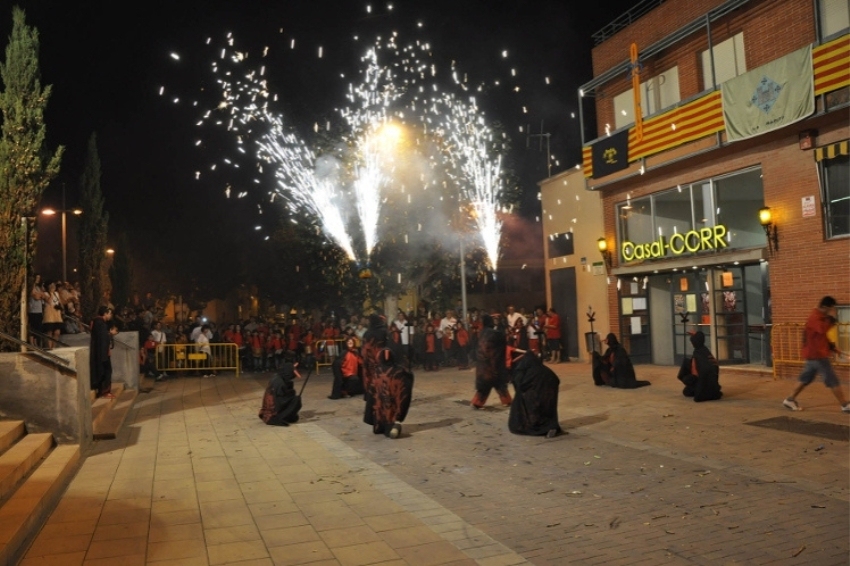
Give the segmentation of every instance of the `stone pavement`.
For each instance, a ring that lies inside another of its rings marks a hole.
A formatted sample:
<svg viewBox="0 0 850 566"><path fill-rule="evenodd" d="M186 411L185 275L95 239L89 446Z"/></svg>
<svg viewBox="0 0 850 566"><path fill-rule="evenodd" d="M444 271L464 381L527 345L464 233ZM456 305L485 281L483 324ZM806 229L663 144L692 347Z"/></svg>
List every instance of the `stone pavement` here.
<svg viewBox="0 0 850 566"><path fill-rule="evenodd" d="M630 391L593 386L587 364L552 365L561 378L559 417L568 434L552 439L516 436L506 430L508 410L493 404L477 412L468 406L473 380L472 371L417 372L412 406L400 440L376 436L362 421L362 399L327 400L331 378L326 368L306 385L301 422L288 428L267 427L256 417L267 376L184 378L146 386L118 439L97 443L21 564L93 565L178 564L381 565L748 564L849 564L848 426L849 419L822 383L814 383L799 399L805 411L793 413L780 405L794 383L773 381L771 374L721 369L724 400L698 404L681 396L675 367L638 366L638 378L652 380L653 386ZM772 419L774 428L747 424Z"/></svg>

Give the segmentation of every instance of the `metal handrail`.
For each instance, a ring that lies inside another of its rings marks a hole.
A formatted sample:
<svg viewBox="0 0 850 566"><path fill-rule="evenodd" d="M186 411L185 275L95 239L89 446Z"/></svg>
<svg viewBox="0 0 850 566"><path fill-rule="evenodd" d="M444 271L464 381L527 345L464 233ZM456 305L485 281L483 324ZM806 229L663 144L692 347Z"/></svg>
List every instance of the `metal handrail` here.
<svg viewBox="0 0 850 566"><path fill-rule="evenodd" d="M1 331L0 332L0 338L18 345L49 359L49 360L68 369L73 369L67 360L44 349L33 345L18 338Z"/></svg>
<svg viewBox="0 0 850 566"><path fill-rule="evenodd" d="M37 338L43 341L47 341L52 342L61 347L69 347L70 345L60 340L47 335L35 330L29 329L29 335Z"/></svg>

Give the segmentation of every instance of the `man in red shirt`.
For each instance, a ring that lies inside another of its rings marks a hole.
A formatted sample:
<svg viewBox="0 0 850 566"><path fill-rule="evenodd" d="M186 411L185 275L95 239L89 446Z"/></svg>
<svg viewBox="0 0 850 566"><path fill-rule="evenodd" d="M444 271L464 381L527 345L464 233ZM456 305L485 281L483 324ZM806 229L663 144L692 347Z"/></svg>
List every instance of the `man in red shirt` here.
<svg viewBox="0 0 850 566"><path fill-rule="evenodd" d="M830 362L831 348L826 336L829 329L835 322L835 313L836 300L829 295L821 299L819 306L812 311L805 325L802 355L806 362L803 370L799 377L799 383L792 395L783 401L784 406L794 411L802 410L796 399L797 395L814 380L817 373L822 373L825 385L830 388L842 407L843 412L850 413L850 404L846 400L838 379Z"/></svg>
<svg viewBox="0 0 850 566"><path fill-rule="evenodd" d="M561 345L561 325L560 318L554 308L549 308L544 325L547 344L551 356L550 363L560 363Z"/></svg>

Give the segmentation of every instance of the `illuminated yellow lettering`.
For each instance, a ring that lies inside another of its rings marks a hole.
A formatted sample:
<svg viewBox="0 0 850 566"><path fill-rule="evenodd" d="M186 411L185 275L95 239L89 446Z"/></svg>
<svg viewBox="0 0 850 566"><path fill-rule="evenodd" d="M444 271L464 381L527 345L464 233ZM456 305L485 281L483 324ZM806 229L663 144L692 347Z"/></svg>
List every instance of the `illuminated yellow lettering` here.
<svg viewBox="0 0 850 566"><path fill-rule="evenodd" d="M671 236L669 245L671 252L675 255L679 255L683 253L685 245L684 242L684 238L682 234L676 233ZM677 242L681 247L676 247Z"/></svg>
<svg viewBox="0 0 850 566"><path fill-rule="evenodd" d="M650 247L651 255L653 258L663 257L664 253L664 241L663 236L660 236L658 240L652 243Z"/></svg>
<svg viewBox="0 0 850 566"><path fill-rule="evenodd" d="M689 231L685 236L685 246L688 251L694 253L700 250L700 244L699 233L695 231ZM691 243L693 240L693 246Z"/></svg>
<svg viewBox="0 0 850 566"><path fill-rule="evenodd" d="M726 232L726 227L723 225L718 225L714 227L714 237L715 249L718 249L727 247L727 243L725 239Z"/></svg>
<svg viewBox="0 0 850 566"><path fill-rule="evenodd" d="M711 228L701 228L699 231L701 242L701 248L704 250L712 248L711 240L712 236L712 232Z"/></svg>
<svg viewBox="0 0 850 566"><path fill-rule="evenodd" d="M641 244L641 245L636 246L634 257L637 259L645 259L644 250L645 244Z"/></svg>
<svg viewBox="0 0 850 566"><path fill-rule="evenodd" d="M622 243L622 249L621 254L623 258L626 262L634 260L635 247L633 243L626 241Z"/></svg>

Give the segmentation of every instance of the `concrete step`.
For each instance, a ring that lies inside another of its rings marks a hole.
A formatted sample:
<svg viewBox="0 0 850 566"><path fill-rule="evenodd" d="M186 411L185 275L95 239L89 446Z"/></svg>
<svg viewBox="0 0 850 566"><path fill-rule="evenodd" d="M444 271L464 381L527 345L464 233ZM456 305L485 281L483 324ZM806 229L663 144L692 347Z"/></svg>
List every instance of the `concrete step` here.
<svg viewBox="0 0 850 566"><path fill-rule="evenodd" d="M0 501L7 501L14 492L17 485L41 460L44 456L53 446L53 438L51 433L27 434L0 456Z"/></svg>
<svg viewBox="0 0 850 566"><path fill-rule="evenodd" d="M4 452L11 446L26 434L26 431L24 422L19 420L11 420L9 421L0 421L0 453Z"/></svg>
<svg viewBox="0 0 850 566"><path fill-rule="evenodd" d="M138 394L138 390L132 389L124 390L122 385L120 393L116 393L116 399L112 400L109 404L104 404L102 408L98 407L98 412L96 416L93 413L93 438L97 440L114 439L122 427L127 415L130 411ZM117 389L113 387L113 393ZM98 399L99 402L104 399Z"/></svg>
<svg viewBox="0 0 850 566"><path fill-rule="evenodd" d="M120 398L121 395L124 391L124 385L119 383L112 386L111 390L116 399L100 398L96 398L92 397L92 421L93 429L97 427L99 422L103 420L111 409Z"/></svg>
<svg viewBox="0 0 850 566"><path fill-rule="evenodd" d="M41 528L50 513L55 509L60 497L77 472L81 458L80 447L75 444L54 446L52 434L33 434L24 436L5 451L0 458L4 486L0 503L0 564L17 564ZM18 429L17 423L2 422L0 430Z"/></svg>

